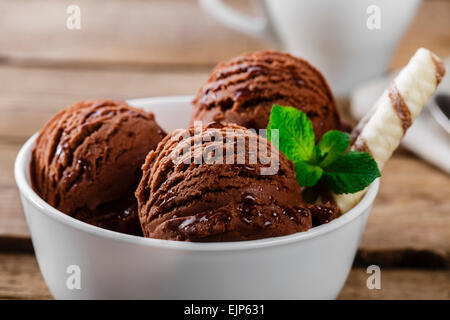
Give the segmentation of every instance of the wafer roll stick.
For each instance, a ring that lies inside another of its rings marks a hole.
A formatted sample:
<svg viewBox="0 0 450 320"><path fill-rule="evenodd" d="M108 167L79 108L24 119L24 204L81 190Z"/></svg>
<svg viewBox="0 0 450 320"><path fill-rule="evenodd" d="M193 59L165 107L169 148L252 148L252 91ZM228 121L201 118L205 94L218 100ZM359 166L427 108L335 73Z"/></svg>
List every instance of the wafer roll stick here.
<svg viewBox="0 0 450 320"><path fill-rule="evenodd" d="M377 101L367 116L362 119L352 133L352 142L351 149L361 151L369 152L377 163L381 172L385 164L399 144L406 131L410 127L425 105L429 98L435 91L445 73L445 68L440 58L426 49L420 47L411 59ZM332 195L343 214L355 206L366 192L364 190L353 194Z"/></svg>

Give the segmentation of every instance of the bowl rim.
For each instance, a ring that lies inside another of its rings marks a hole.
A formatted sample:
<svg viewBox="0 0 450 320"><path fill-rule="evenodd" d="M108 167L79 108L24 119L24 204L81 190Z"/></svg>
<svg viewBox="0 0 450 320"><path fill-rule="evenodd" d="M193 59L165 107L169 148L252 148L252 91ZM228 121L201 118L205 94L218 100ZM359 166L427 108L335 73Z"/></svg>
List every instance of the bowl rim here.
<svg viewBox="0 0 450 320"><path fill-rule="evenodd" d="M15 180L22 197L30 202L48 217L68 227L84 232L101 237L142 246L191 251L223 251L253 249L267 247L289 244L293 242L300 242L309 240L343 227L367 211L373 203L379 188L379 178L372 182L366 193L358 204L346 213L338 218L326 224L312 228L304 232L300 232L284 236L274 237L255 240L251 240L231 242L210 242L204 243L156 239L130 235L105 229L83 222L63 213L50 205L39 196L32 188L28 177L30 153L38 133L35 133L26 141L19 151L15 161L14 172ZM164 103L170 103L184 101L188 101L188 96L174 96L170 97L140 98L142 99L127 100L132 104L139 105L156 102L159 104Z"/></svg>

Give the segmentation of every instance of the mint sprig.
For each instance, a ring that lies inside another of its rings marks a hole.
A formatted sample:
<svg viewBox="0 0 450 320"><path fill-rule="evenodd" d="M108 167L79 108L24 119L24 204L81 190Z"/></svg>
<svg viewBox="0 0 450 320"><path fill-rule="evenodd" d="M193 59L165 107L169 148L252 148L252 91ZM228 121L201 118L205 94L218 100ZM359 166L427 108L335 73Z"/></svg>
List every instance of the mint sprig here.
<svg viewBox="0 0 450 320"><path fill-rule="evenodd" d="M271 140L271 129L279 129L279 149L294 163L295 167L297 180L302 187L310 187L320 183L336 194L347 193L354 193L365 188L380 175L377 164L369 153L356 151L347 152L350 142L349 134L341 131L331 130L324 134L316 146L315 137L312 124L305 113L292 107L284 107L275 104L272 109L268 126L268 139Z"/></svg>
<svg viewBox="0 0 450 320"><path fill-rule="evenodd" d="M319 142L315 148L316 160L322 167L326 167L336 161L348 148L350 141L350 135L345 132L334 130L330 130L324 134Z"/></svg>
<svg viewBox="0 0 450 320"><path fill-rule="evenodd" d="M331 165L327 166L322 177L324 184L331 190L336 193L354 193L364 189L374 180L381 175L380 174L376 162L368 152L351 151L335 160Z"/></svg>
<svg viewBox="0 0 450 320"><path fill-rule="evenodd" d="M283 128L279 135L279 144L283 146L283 150L279 149L284 153L288 153L293 158L300 161L307 161L312 157L315 143L315 137L311 121L308 118L303 112L299 113L297 109L290 107L283 108L275 104L271 111L270 120L268 126L268 139L271 140L271 129L280 129L281 124Z"/></svg>

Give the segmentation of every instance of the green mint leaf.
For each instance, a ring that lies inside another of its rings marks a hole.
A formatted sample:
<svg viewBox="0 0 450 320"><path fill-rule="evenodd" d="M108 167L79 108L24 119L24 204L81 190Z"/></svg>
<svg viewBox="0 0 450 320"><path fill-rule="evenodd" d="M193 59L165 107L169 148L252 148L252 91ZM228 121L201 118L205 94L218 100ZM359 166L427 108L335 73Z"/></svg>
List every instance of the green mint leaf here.
<svg viewBox="0 0 450 320"><path fill-rule="evenodd" d="M315 137L312 124L305 113L292 107L283 107L275 104L272 109L267 130L267 137L270 142L272 135L271 130L278 129L279 143L278 147L282 153L295 164L296 175L298 183L303 187L310 187L315 185L319 182L335 193L353 193L364 189L380 175L376 162L369 153L354 151L346 153L350 143L350 138L348 133L332 130L323 135L319 143L315 147Z"/></svg>
<svg viewBox="0 0 450 320"><path fill-rule="evenodd" d="M309 161L313 158L315 142L315 137L311 121L308 118L304 112L292 107L283 107L275 104L272 109L267 130L268 128L267 136L269 141L271 141L271 130L275 129L279 129L279 149L291 160L295 163L302 161Z"/></svg>
<svg viewBox="0 0 450 320"><path fill-rule="evenodd" d="M337 194L348 193L354 193L364 189L377 178L381 175L376 162L369 153L356 151L351 151L343 156L339 157L330 165L324 168L322 179L323 183L332 191Z"/></svg>
<svg viewBox="0 0 450 320"><path fill-rule="evenodd" d="M334 130L330 130L322 136L321 140L320 140L315 149L315 157L316 163L320 164L321 167L325 167L332 164L334 162L347 150L350 143L350 135L345 132Z"/></svg>
<svg viewBox="0 0 450 320"><path fill-rule="evenodd" d="M301 161L299 162L295 162L296 177L298 182L299 182L300 186L305 187L314 186L319 181L322 176L323 172L323 170L321 167L308 163Z"/></svg>

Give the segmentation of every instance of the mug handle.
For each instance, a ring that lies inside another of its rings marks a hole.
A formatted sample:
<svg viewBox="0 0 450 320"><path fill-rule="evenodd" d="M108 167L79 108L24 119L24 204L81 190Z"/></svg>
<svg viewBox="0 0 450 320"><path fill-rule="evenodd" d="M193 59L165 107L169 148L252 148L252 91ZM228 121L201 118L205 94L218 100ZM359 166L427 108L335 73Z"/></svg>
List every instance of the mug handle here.
<svg viewBox="0 0 450 320"><path fill-rule="evenodd" d="M266 39L277 42L267 16L267 11L265 5L261 2L261 7L265 13L265 17L251 17L231 8L222 1L224 0L199 0L199 4L204 10L208 12L223 24L233 29L254 37Z"/></svg>

